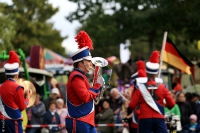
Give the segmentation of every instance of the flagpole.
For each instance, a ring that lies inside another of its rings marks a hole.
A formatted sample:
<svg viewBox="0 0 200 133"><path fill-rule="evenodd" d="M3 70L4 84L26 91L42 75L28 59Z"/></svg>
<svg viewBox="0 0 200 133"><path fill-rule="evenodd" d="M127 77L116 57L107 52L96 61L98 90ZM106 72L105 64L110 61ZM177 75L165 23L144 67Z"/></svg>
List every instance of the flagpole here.
<svg viewBox="0 0 200 133"><path fill-rule="evenodd" d="M163 39L162 47L160 59L160 65L158 74L158 78L160 78L162 69L162 64L163 60L162 62L163 59L164 51L166 43L167 37L168 32L166 31L165 31Z"/></svg>

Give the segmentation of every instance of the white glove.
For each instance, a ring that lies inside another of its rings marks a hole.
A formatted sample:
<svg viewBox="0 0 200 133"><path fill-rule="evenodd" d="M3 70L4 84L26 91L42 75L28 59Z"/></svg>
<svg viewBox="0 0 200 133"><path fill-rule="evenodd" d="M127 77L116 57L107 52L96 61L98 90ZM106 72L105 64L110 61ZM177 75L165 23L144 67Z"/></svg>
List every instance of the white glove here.
<svg viewBox="0 0 200 133"><path fill-rule="evenodd" d="M102 86L106 85L105 84L104 78L102 76L98 76L97 80L97 84L98 83Z"/></svg>

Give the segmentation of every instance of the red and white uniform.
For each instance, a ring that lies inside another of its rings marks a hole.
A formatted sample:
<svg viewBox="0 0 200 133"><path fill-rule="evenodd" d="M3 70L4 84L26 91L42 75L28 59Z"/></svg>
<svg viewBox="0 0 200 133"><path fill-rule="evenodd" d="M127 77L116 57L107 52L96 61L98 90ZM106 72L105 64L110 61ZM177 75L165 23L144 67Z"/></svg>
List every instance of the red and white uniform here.
<svg viewBox="0 0 200 133"><path fill-rule="evenodd" d="M24 99L24 88L18 84L12 79L7 79L2 85L1 83L0 90L0 119L15 120L22 119L21 111L23 111L27 106L29 101L28 99Z"/></svg>
<svg viewBox="0 0 200 133"><path fill-rule="evenodd" d="M68 114L66 117L66 119L73 119L73 126L73 130L75 130L74 128L79 128L77 127L76 126L76 121L81 121L89 124L93 126L95 126L94 120L95 116L94 109L94 100L95 98L99 93L101 89L101 88L100 84L96 84L92 87L91 88L87 78L84 73L80 70L76 68L75 68L70 75L68 80L67 87L67 104Z"/></svg>
<svg viewBox="0 0 200 133"><path fill-rule="evenodd" d="M147 103L144 98L139 88L132 93L132 98L130 102L129 107L133 110L135 109L138 104L139 101L140 103L140 112L139 119L150 118L164 118L163 114L159 113L151 107ZM164 105L164 104L163 100L165 99L167 104L165 106L169 108L170 109L174 107L175 103L168 90L165 86L164 84L159 84L157 88L157 89L154 90L155 94L158 96L158 100L156 101L159 105L163 107ZM151 80L149 82L148 80L146 84L150 86L155 86L158 84L155 81ZM150 89L146 89L149 91L150 93Z"/></svg>

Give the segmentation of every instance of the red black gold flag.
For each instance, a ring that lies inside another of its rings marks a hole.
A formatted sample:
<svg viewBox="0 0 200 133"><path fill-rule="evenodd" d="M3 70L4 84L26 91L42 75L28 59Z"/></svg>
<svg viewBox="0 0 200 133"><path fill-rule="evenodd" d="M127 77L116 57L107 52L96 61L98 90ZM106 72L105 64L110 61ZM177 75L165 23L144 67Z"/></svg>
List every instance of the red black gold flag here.
<svg viewBox="0 0 200 133"><path fill-rule="evenodd" d="M163 61L164 61L173 66L185 72L190 75L191 74L190 67L194 65L178 50L173 42L168 38L167 37L166 45L164 51Z"/></svg>

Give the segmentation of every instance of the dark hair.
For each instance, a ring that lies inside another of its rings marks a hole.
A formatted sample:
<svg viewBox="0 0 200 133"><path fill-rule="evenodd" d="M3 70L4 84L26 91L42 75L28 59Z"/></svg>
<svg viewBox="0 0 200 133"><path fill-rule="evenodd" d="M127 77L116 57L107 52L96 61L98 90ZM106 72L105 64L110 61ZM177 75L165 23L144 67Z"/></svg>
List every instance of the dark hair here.
<svg viewBox="0 0 200 133"><path fill-rule="evenodd" d="M74 68L78 68L78 64L81 62L84 63L84 60L82 60L77 62L76 62L73 64Z"/></svg>
<svg viewBox="0 0 200 133"><path fill-rule="evenodd" d="M78 68L78 63L80 62L76 62L73 64L74 68Z"/></svg>
<svg viewBox="0 0 200 133"><path fill-rule="evenodd" d="M199 95L196 93L192 93L192 98L196 97L199 98Z"/></svg>
<svg viewBox="0 0 200 133"><path fill-rule="evenodd" d="M150 78L155 78L156 76L156 74L151 74L147 73L147 77Z"/></svg>
<svg viewBox="0 0 200 133"><path fill-rule="evenodd" d="M56 102L54 101L50 101L49 106L49 107L53 104L55 104L56 107Z"/></svg>
<svg viewBox="0 0 200 133"><path fill-rule="evenodd" d="M13 78L17 75L6 75L6 79L11 78Z"/></svg>
<svg viewBox="0 0 200 133"><path fill-rule="evenodd" d="M185 95L187 101L191 101L193 97L193 94L189 92L188 91Z"/></svg>

